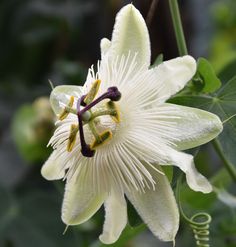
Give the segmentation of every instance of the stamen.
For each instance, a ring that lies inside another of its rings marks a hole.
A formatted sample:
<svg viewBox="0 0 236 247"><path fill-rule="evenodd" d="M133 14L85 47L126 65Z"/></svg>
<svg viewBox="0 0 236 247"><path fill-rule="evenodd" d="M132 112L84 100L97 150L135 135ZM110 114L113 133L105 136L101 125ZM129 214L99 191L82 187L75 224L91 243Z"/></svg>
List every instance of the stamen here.
<svg viewBox="0 0 236 247"><path fill-rule="evenodd" d="M94 149L103 144L105 144L103 143L111 139L112 137L112 132L110 130L106 130L108 131L105 131L101 134L99 134L99 138L96 138L92 144L91 143L91 148Z"/></svg>
<svg viewBox="0 0 236 247"><path fill-rule="evenodd" d="M79 129L78 126L79 125L72 124L71 127L70 133L67 146L67 151L70 152L71 152L75 144L76 140L77 133Z"/></svg>
<svg viewBox="0 0 236 247"><path fill-rule="evenodd" d="M100 86L101 82L101 80L96 80L92 85L92 86L88 93L84 99L83 102L87 105L91 103L94 99L96 96Z"/></svg>
<svg viewBox="0 0 236 247"><path fill-rule="evenodd" d="M64 109L60 115L59 116L59 120L61 120L61 121L65 119L69 114L71 112L70 109L72 109L74 102L74 96L72 96L71 95L70 100L68 104Z"/></svg>

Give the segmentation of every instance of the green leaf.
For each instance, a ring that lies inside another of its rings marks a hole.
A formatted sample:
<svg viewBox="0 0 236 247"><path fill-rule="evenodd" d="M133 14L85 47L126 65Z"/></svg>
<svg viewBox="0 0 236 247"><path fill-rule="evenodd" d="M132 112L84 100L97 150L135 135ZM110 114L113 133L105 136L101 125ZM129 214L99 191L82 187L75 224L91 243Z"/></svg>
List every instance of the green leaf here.
<svg viewBox="0 0 236 247"><path fill-rule="evenodd" d="M228 63L228 65L227 63L225 67L222 68L218 75L218 76L223 82L227 82L229 80L234 76L236 71L235 72L236 64L236 59L234 59L234 60Z"/></svg>
<svg viewBox="0 0 236 247"><path fill-rule="evenodd" d="M226 169L225 168L221 168L211 179L211 184L216 187L221 188L226 188L230 186L232 182L232 179L230 175Z"/></svg>
<svg viewBox="0 0 236 247"><path fill-rule="evenodd" d="M139 225L143 223L143 222L141 218L133 206L129 201L128 199L127 201L127 205L128 221L130 226L133 227L139 226Z"/></svg>
<svg viewBox="0 0 236 247"><path fill-rule="evenodd" d="M192 206L190 207L199 210L203 210L210 209L215 201L216 201L216 195L213 193L204 194L200 192L196 192L192 190L185 184L186 185L182 185L181 190L181 203L185 204L188 206Z"/></svg>
<svg viewBox="0 0 236 247"><path fill-rule="evenodd" d="M173 175L173 166L162 166L162 169L165 174L167 177L170 183L171 181L172 183Z"/></svg>
<svg viewBox="0 0 236 247"><path fill-rule="evenodd" d="M198 60L197 73L193 81L194 86L198 89L196 90L199 91L206 93L210 93L214 92L221 87L221 82L219 79L216 75L214 70L209 62L204 58L199 58Z"/></svg>
<svg viewBox="0 0 236 247"><path fill-rule="evenodd" d="M218 139L220 146L224 151L224 154L228 161L236 166L236 154L235 150L236 144L236 117L231 117L236 114L236 76L229 81L214 95L181 96L177 96L169 101L169 102L182 105L200 108L214 113L220 117L222 121L225 121L224 126L223 132L219 135Z"/></svg>
<svg viewBox="0 0 236 247"><path fill-rule="evenodd" d="M44 247L69 246L78 246L78 241L70 228L65 235L62 234L66 226L61 222L60 215L61 200L55 192L51 193L48 191L33 191L20 196L17 201L17 197L14 198L0 187L0 194L4 199L1 203L0 210L1 208L0 219L0 244L2 240L11 243L15 247L33 247L31 246L39 247L46 246Z"/></svg>

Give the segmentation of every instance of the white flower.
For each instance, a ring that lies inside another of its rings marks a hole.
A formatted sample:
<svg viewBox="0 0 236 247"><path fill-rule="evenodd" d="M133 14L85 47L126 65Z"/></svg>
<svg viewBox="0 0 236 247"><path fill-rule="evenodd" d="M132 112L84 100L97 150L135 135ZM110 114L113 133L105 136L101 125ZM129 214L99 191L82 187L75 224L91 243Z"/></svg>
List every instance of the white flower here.
<svg viewBox="0 0 236 247"><path fill-rule="evenodd" d="M165 241L174 241L179 225L179 213L173 193L168 180L161 169L161 165L173 165L179 167L186 175L187 183L193 190L208 193L212 189L207 179L196 170L192 156L181 151L207 142L216 137L222 131L222 124L217 116L208 112L197 109L165 103L168 98L183 88L196 72L196 62L191 56L186 56L167 61L155 68L149 70L150 62L150 47L148 31L140 12L130 3L118 13L111 41L105 39L101 40L102 59L95 74L93 67L90 69L84 86L58 86L52 91L51 98L52 107L60 119L57 123L58 127L49 143L55 149L42 168L42 175L49 180L66 178L66 186L62 210L62 220L68 225L75 225L87 221L104 203L106 214L103 233L100 237L101 241L108 244L116 241L127 223L127 208L124 194L128 198L154 235Z"/></svg>

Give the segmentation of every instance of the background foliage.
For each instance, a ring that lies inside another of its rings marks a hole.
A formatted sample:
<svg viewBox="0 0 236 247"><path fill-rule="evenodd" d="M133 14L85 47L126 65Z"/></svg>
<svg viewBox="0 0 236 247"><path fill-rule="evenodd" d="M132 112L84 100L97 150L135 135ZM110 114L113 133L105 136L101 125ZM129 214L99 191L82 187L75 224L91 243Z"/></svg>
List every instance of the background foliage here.
<svg viewBox="0 0 236 247"><path fill-rule="evenodd" d="M81 226L69 228L65 235L62 235L65 227L60 220L60 211L64 187L63 182L48 182L41 177L40 168L50 152L46 145L54 127L54 119L46 98L50 93L49 78L55 85L64 84L83 84L87 68L99 58L99 42L103 36L110 38L116 12L129 1L111 0L1 0L0 5L0 199L0 247L7 247L73 247L98 247L103 246L97 239L103 224L103 208L92 219ZM236 169L236 117L229 118L236 113L236 28L236 2L232 0L210 0L204 1L188 0L180 2L183 22L190 53L197 58L202 57L198 61L198 72L185 90L171 100L171 102L202 108L217 114L225 122L224 126L225 130L213 144L220 155L219 157L211 144L205 145L198 149L189 151L196 154L195 158L198 169L210 178L216 189L214 193L204 195L190 191L185 184L181 185L181 204L188 217L202 209L211 214L213 220L211 224L211 244L215 247L236 247L236 241L235 192L235 182L230 174ZM162 52L165 60L178 56L167 1L160 0L152 18L148 23L152 45L152 61ZM172 246L156 239L147 231L130 205L129 209L130 223L117 243L111 246L123 247L134 246ZM176 246L193 246L194 241L189 225L183 220L177 238ZM152 0L143 1L134 0L133 4L139 8L145 18ZM176 187L177 169L172 179L172 186ZM222 187L229 192L221 191Z"/></svg>

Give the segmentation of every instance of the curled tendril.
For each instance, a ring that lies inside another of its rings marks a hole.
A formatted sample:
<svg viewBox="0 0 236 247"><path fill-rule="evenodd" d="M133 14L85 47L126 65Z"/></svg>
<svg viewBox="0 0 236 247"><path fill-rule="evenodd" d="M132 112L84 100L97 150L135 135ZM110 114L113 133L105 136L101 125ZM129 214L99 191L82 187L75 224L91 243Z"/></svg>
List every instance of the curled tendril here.
<svg viewBox="0 0 236 247"><path fill-rule="evenodd" d="M210 247L209 242L209 233L210 235L209 227L212 219L210 215L209 214L204 212L200 212L200 213L195 214L191 217L189 222L191 222L190 225L193 231L195 240L196 240L196 246L203 247Z"/></svg>
<svg viewBox="0 0 236 247"><path fill-rule="evenodd" d="M178 202L180 210L181 215L184 219L187 223L188 222L190 227L192 228L194 236L196 243L196 247L210 247L209 240L210 240L209 236L210 232L209 228L212 220L211 216L208 213L204 212L200 212L195 214L190 218L187 217L182 208L180 200L180 188L179 190L180 185L181 177L178 181L177 186L177 190Z"/></svg>

